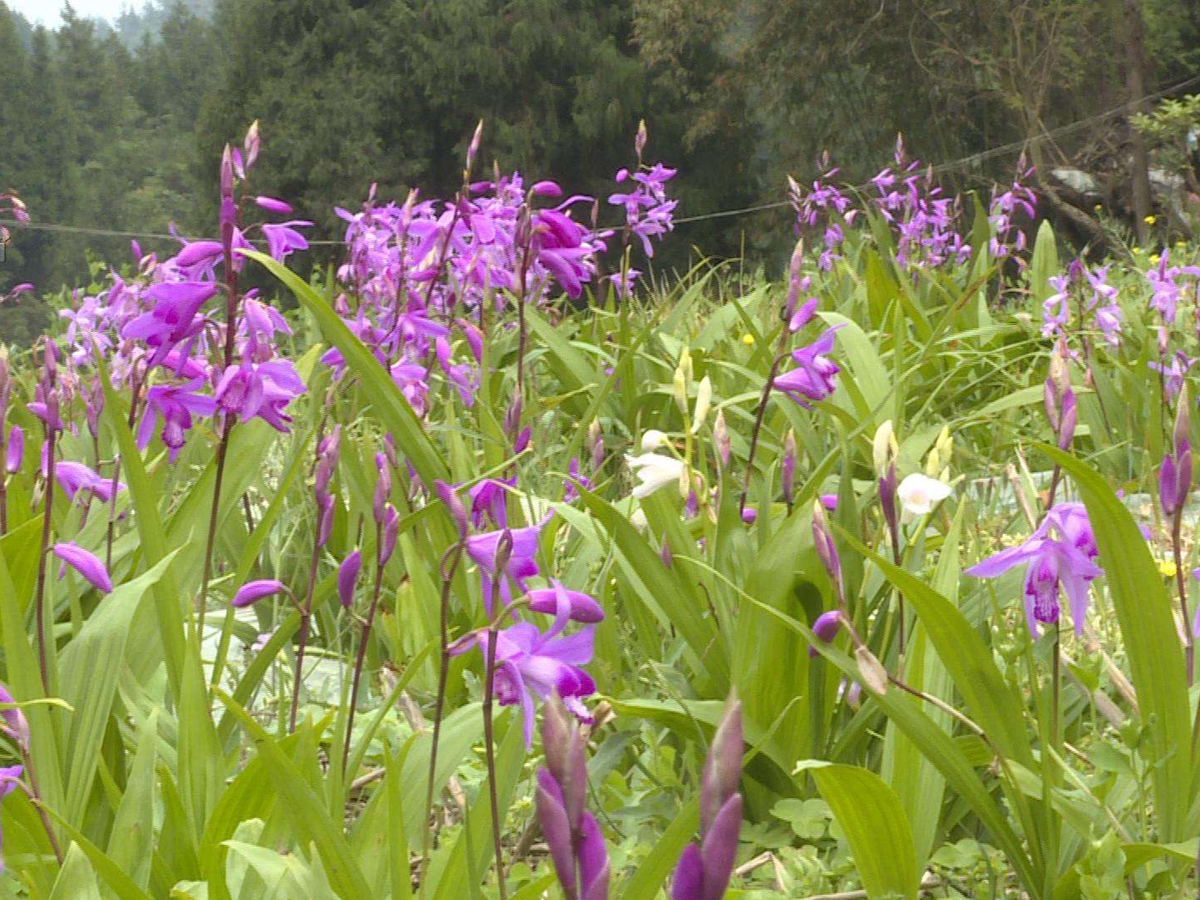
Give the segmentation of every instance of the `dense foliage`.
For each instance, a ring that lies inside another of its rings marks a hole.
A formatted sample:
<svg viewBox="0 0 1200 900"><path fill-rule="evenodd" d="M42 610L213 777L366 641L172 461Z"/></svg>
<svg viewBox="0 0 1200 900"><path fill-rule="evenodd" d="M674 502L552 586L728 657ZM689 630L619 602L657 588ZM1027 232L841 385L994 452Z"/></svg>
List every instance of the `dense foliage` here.
<svg viewBox="0 0 1200 900"><path fill-rule="evenodd" d="M595 201L550 180L479 171L488 151L483 125L465 140L452 199L374 191L335 213L345 230L337 266L305 279L311 222L259 185L274 149L254 125L219 165L212 236L135 257L78 292L45 339L0 353L0 727L4 894L37 898L541 897L712 900L856 890L880 897L1149 898L1195 895L1200 812L1193 642L1197 627L1192 451L1200 273L1195 247L1131 248L1128 262L1068 261L1045 222L1031 243L1015 223L1035 213L1026 163L982 200L951 196L897 140L892 160L858 193L829 176L790 190L798 242L784 283L708 262L665 284L641 274L670 242L682 183L643 125ZM7 216L38 214L5 194Z"/></svg>

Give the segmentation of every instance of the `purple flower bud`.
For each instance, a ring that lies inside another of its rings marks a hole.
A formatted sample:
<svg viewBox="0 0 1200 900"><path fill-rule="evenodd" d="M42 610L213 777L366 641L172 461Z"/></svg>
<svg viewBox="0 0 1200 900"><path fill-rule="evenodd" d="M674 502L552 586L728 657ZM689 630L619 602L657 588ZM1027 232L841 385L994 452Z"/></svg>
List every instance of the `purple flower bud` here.
<svg viewBox="0 0 1200 900"><path fill-rule="evenodd" d="M701 844L690 844L682 854L673 875L670 895L673 900L720 900L725 894L735 861L742 815L742 799L737 790L742 768L743 740L740 702L731 697L713 740L702 778L700 807L701 829Z"/></svg>
<svg viewBox="0 0 1200 900"><path fill-rule="evenodd" d="M819 502L824 509L830 512L834 512L837 510L839 501L837 494L829 493L831 494L823 494L819 496Z"/></svg>
<svg viewBox="0 0 1200 900"><path fill-rule="evenodd" d="M591 457L592 467L594 472L598 471L603 467L605 459L605 448L601 426L598 420L594 420L589 427L588 435L591 451Z"/></svg>
<svg viewBox="0 0 1200 900"><path fill-rule="evenodd" d="M259 196L255 198L256 204L261 208L269 212L282 215L289 215L293 213L294 209L290 204L278 199L266 196Z"/></svg>
<svg viewBox="0 0 1200 900"><path fill-rule="evenodd" d="M113 589L112 581L105 566L98 557L72 542L54 544L52 549L54 554L70 567L74 569L87 581L103 593L110 593Z"/></svg>
<svg viewBox="0 0 1200 900"><path fill-rule="evenodd" d="M220 169L220 192L223 199L227 198L232 200L234 187L234 172L232 151L231 147L227 144L223 151Z"/></svg>
<svg viewBox="0 0 1200 900"><path fill-rule="evenodd" d="M357 548L347 556L338 568L337 583L340 603L344 608L348 608L352 605L358 579L362 565L362 554Z"/></svg>
<svg viewBox="0 0 1200 900"><path fill-rule="evenodd" d="M15 474L21 467L24 450L24 433L22 427L13 424L7 438L5 467L8 474Z"/></svg>
<svg viewBox="0 0 1200 900"><path fill-rule="evenodd" d="M244 166L246 170L250 169L255 163L259 154L261 146L261 140L258 120L255 120L249 127L245 137L243 146L245 150Z"/></svg>
<svg viewBox="0 0 1200 900"><path fill-rule="evenodd" d="M335 504L333 496L328 494L321 494L318 498L318 517L316 542L318 547L325 547L330 536L334 518Z"/></svg>
<svg viewBox="0 0 1200 900"><path fill-rule="evenodd" d="M466 172L470 171L481 144L482 133L484 124L482 118L478 123L468 147L466 158L466 164L465 168Z"/></svg>
<svg viewBox="0 0 1200 900"><path fill-rule="evenodd" d="M1159 473L1159 498L1164 514L1168 517L1172 517L1179 505L1179 499L1176 491L1177 475L1174 457L1170 454L1165 454Z"/></svg>
<svg viewBox="0 0 1200 900"><path fill-rule="evenodd" d="M701 782L701 831L706 834L713 822L719 809L731 796L735 795L741 775L743 754L743 732L741 703L736 697L731 695L712 739Z"/></svg>
<svg viewBox="0 0 1200 900"><path fill-rule="evenodd" d="M830 643L837 635L844 621L842 613L838 609L820 614L813 624L812 629L815 636L825 643ZM819 655L815 647L809 646L809 655L814 658Z"/></svg>
<svg viewBox="0 0 1200 900"><path fill-rule="evenodd" d="M453 488L440 480L435 480L434 486L437 496L446 507L456 525L460 538L464 538L469 530L469 517L464 505Z"/></svg>
<svg viewBox="0 0 1200 900"><path fill-rule="evenodd" d="M554 198L561 197L563 192L560 186L552 181L544 180L535 183L530 190L535 194L541 196L545 196Z"/></svg>
<svg viewBox="0 0 1200 900"><path fill-rule="evenodd" d="M723 411L719 409L714 420L713 429L713 440L716 453L722 469L728 469L732 455L731 438Z"/></svg>
<svg viewBox="0 0 1200 900"><path fill-rule="evenodd" d="M887 472L879 481L879 494L883 515L890 532L894 537L898 532L898 521L896 505L897 477L894 462L889 465Z"/></svg>
<svg viewBox="0 0 1200 900"><path fill-rule="evenodd" d="M671 568L673 564L673 554L669 540L664 539L662 545L660 552L660 557L664 566L667 568Z"/></svg>
<svg viewBox="0 0 1200 900"><path fill-rule="evenodd" d="M389 561L395 549L400 521L396 510L389 502L384 510L382 526L383 525L382 541L379 551L379 565L383 566Z"/></svg>
<svg viewBox="0 0 1200 900"><path fill-rule="evenodd" d="M19 707L14 707L0 711L0 718L5 723L0 729L9 735L24 751L29 749L31 737L28 722L22 711ZM7 704L13 704L17 702L5 686L0 683L0 703Z"/></svg>
<svg viewBox="0 0 1200 900"><path fill-rule="evenodd" d="M1062 450L1066 450L1071 446L1077 423L1077 407L1074 391L1068 387L1063 396L1061 407L1061 414L1057 434L1057 446Z"/></svg>
<svg viewBox="0 0 1200 900"><path fill-rule="evenodd" d="M340 443L341 424L337 424L333 430L320 441L317 450L317 462L315 478L315 489L318 496L326 493L337 466Z"/></svg>
<svg viewBox="0 0 1200 900"><path fill-rule="evenodd" d="M267 597L286 591L285 586L279 580L264 579L245 583L236 593L232 601L232 607L239 608L249 606Z"/></svg>
<svg viewBox="0 0 1200 900"><path fill-rule="evenodd" d="M526 595L529 602L529 609L534 612L562 615L567 619L582 623L594 623L602 621L605 617L603 609L593 597L582 592L567 589L555 580L552 588L542 588L529 590Z"/></svg>
<svg viewBox="0 0 1200 900"><path fill-rule="evenodd" d="M531 440L531 428L526 425L517 435L514 445L514 453L519 454L523 452L529 447Z"/></svg>
<svg viewBox="0 0 1200 900"><path fill-rule="evenodd" d="M1181 453L1183 448L1190 446L1190 434L1191 436L1189 390L1186 381L1181 385L1177 400L1177 409L1173 433L1173 441L1176 453Z"/></svg>
<svg viewBox="0 0 1200 900"><path fill-rule="evenodd" d="M815 549L831 580L839 602L843 599L843 578L839 555L832 535L830 531L823 504L818 500L813 503L812 531Z"/></svg>
<svg viewBox="0 0 1200 900"><path fill-rule="evenodd" d="M383 523L385 511L392 489L391 473L387 458L384 454L376 453L375 460L378 473L373 499L373 514L377 523Z"/></svg>
<svg viewBox="0 0 1200 900"><path fill-rule="evenodd" d="M782 492L785 503L790 507L794 501L795 475L798 453L794 430L789 429L785 438L783 455L780 472Z"/></svg>

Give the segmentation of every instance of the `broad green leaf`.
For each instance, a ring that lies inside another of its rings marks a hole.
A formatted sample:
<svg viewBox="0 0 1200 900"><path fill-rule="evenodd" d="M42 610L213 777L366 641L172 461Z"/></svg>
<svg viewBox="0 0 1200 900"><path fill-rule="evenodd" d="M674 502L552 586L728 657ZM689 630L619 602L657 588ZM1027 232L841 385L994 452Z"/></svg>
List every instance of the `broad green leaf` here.
<svg viewBox="0 0 1200 900"><path fill-rule="evenodd" d="M811 774L822 796L829 805L849 844L857 870L869 898L876 900L897 896L916 900L920 879L910 825L898 797L877 775L863 768L807 760L798 767Z"/></svg>

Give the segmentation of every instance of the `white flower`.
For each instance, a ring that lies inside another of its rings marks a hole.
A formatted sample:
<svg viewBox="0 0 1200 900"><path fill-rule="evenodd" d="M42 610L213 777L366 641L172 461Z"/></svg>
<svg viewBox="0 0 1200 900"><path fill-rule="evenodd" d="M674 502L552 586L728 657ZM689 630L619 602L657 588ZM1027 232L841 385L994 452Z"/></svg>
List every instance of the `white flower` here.
<svg viewBox="0 0 1200 900"><path fill-rule="evenodd" d="M654 429L650 429L644 433L641 442L641 448L644 453L650 453L669 444L668 436L662 431Z"/></svg>
<svg viewBox="0 0 1200 900"><path fill-rule="evenodd" d="M626 456L626 462L636 474L640 482L634 489L632 494L635 499L641 499L667 485L674 483L678 484L685 470L683 462L673 457L655 453L645 453L639 456Z"/></svg>
<svg viewBox="0 0 1200 900"><path fill-rule="evenodd" d="M897 492L906 517L929 514L937 504L952 494L952 488L940 480L918 473L906 476L898 487Z"/></svg>
<svg viewBox="0 0 1200 900"><path fill-rule="evenodd" d="M700 382L697 389L697 394L691 431L694 434L698 433L710 410L713 393L712 385L709 377L705 376Z"/></svg>

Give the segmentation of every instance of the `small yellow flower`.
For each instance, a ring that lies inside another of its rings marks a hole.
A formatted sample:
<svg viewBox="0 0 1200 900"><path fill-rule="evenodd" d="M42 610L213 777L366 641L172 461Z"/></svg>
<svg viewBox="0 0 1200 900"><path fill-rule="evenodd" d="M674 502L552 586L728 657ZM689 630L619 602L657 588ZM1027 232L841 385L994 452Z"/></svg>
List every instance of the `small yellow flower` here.
<svg viewBox="0 0 1200 900"><path fill-rule="evenodd" d="M1186 241L1182 240L1178 240L1175 245L1176 248L1186 248Z"/></svg>
<svg viewBox="0 0 1200 900"><path fill-rule="evenodd" d="M1145 224L1153 226L1152 225L1156 224L1157 219L1155 215L1151 214L1144 217Z"/></svg>
<svg viewBox="0 0 1200 900"><path fill-rule="evenodd" d="M756 342L756 341L753 335L749 333L745 333L741 339L743 344L747 346L753 346Z"/></svg>
<svg viewBox="0 0 1200 900"><path fill-rule="evenodd" d="M1102 211L1102 204L1098 203L1094 205L1094 211L1098 212Z"/></svg>
<svg viewBox="0 0 1200 900"><path fill-rule="evenodd" d="M1149 262L1153 265L1158 265L1161 258L1158 254L1154 254L1149 257Z"/></svg>
<svg viewBox="0 0 1200 900"><path fill-rule="evenodd" d="M1138 246L1134 246L1132 249L1132 253L1136 255L1140 255L1144 252L1142 248Z"/></svg>
<svg viewBox="0 0 1200 900"><path fill-rule="evenodd" d="M1175 563L1169 560L1160 560L1158 563L1158 570L1164 577L1169 578L1175 577L1177 570Z"/></svg>

